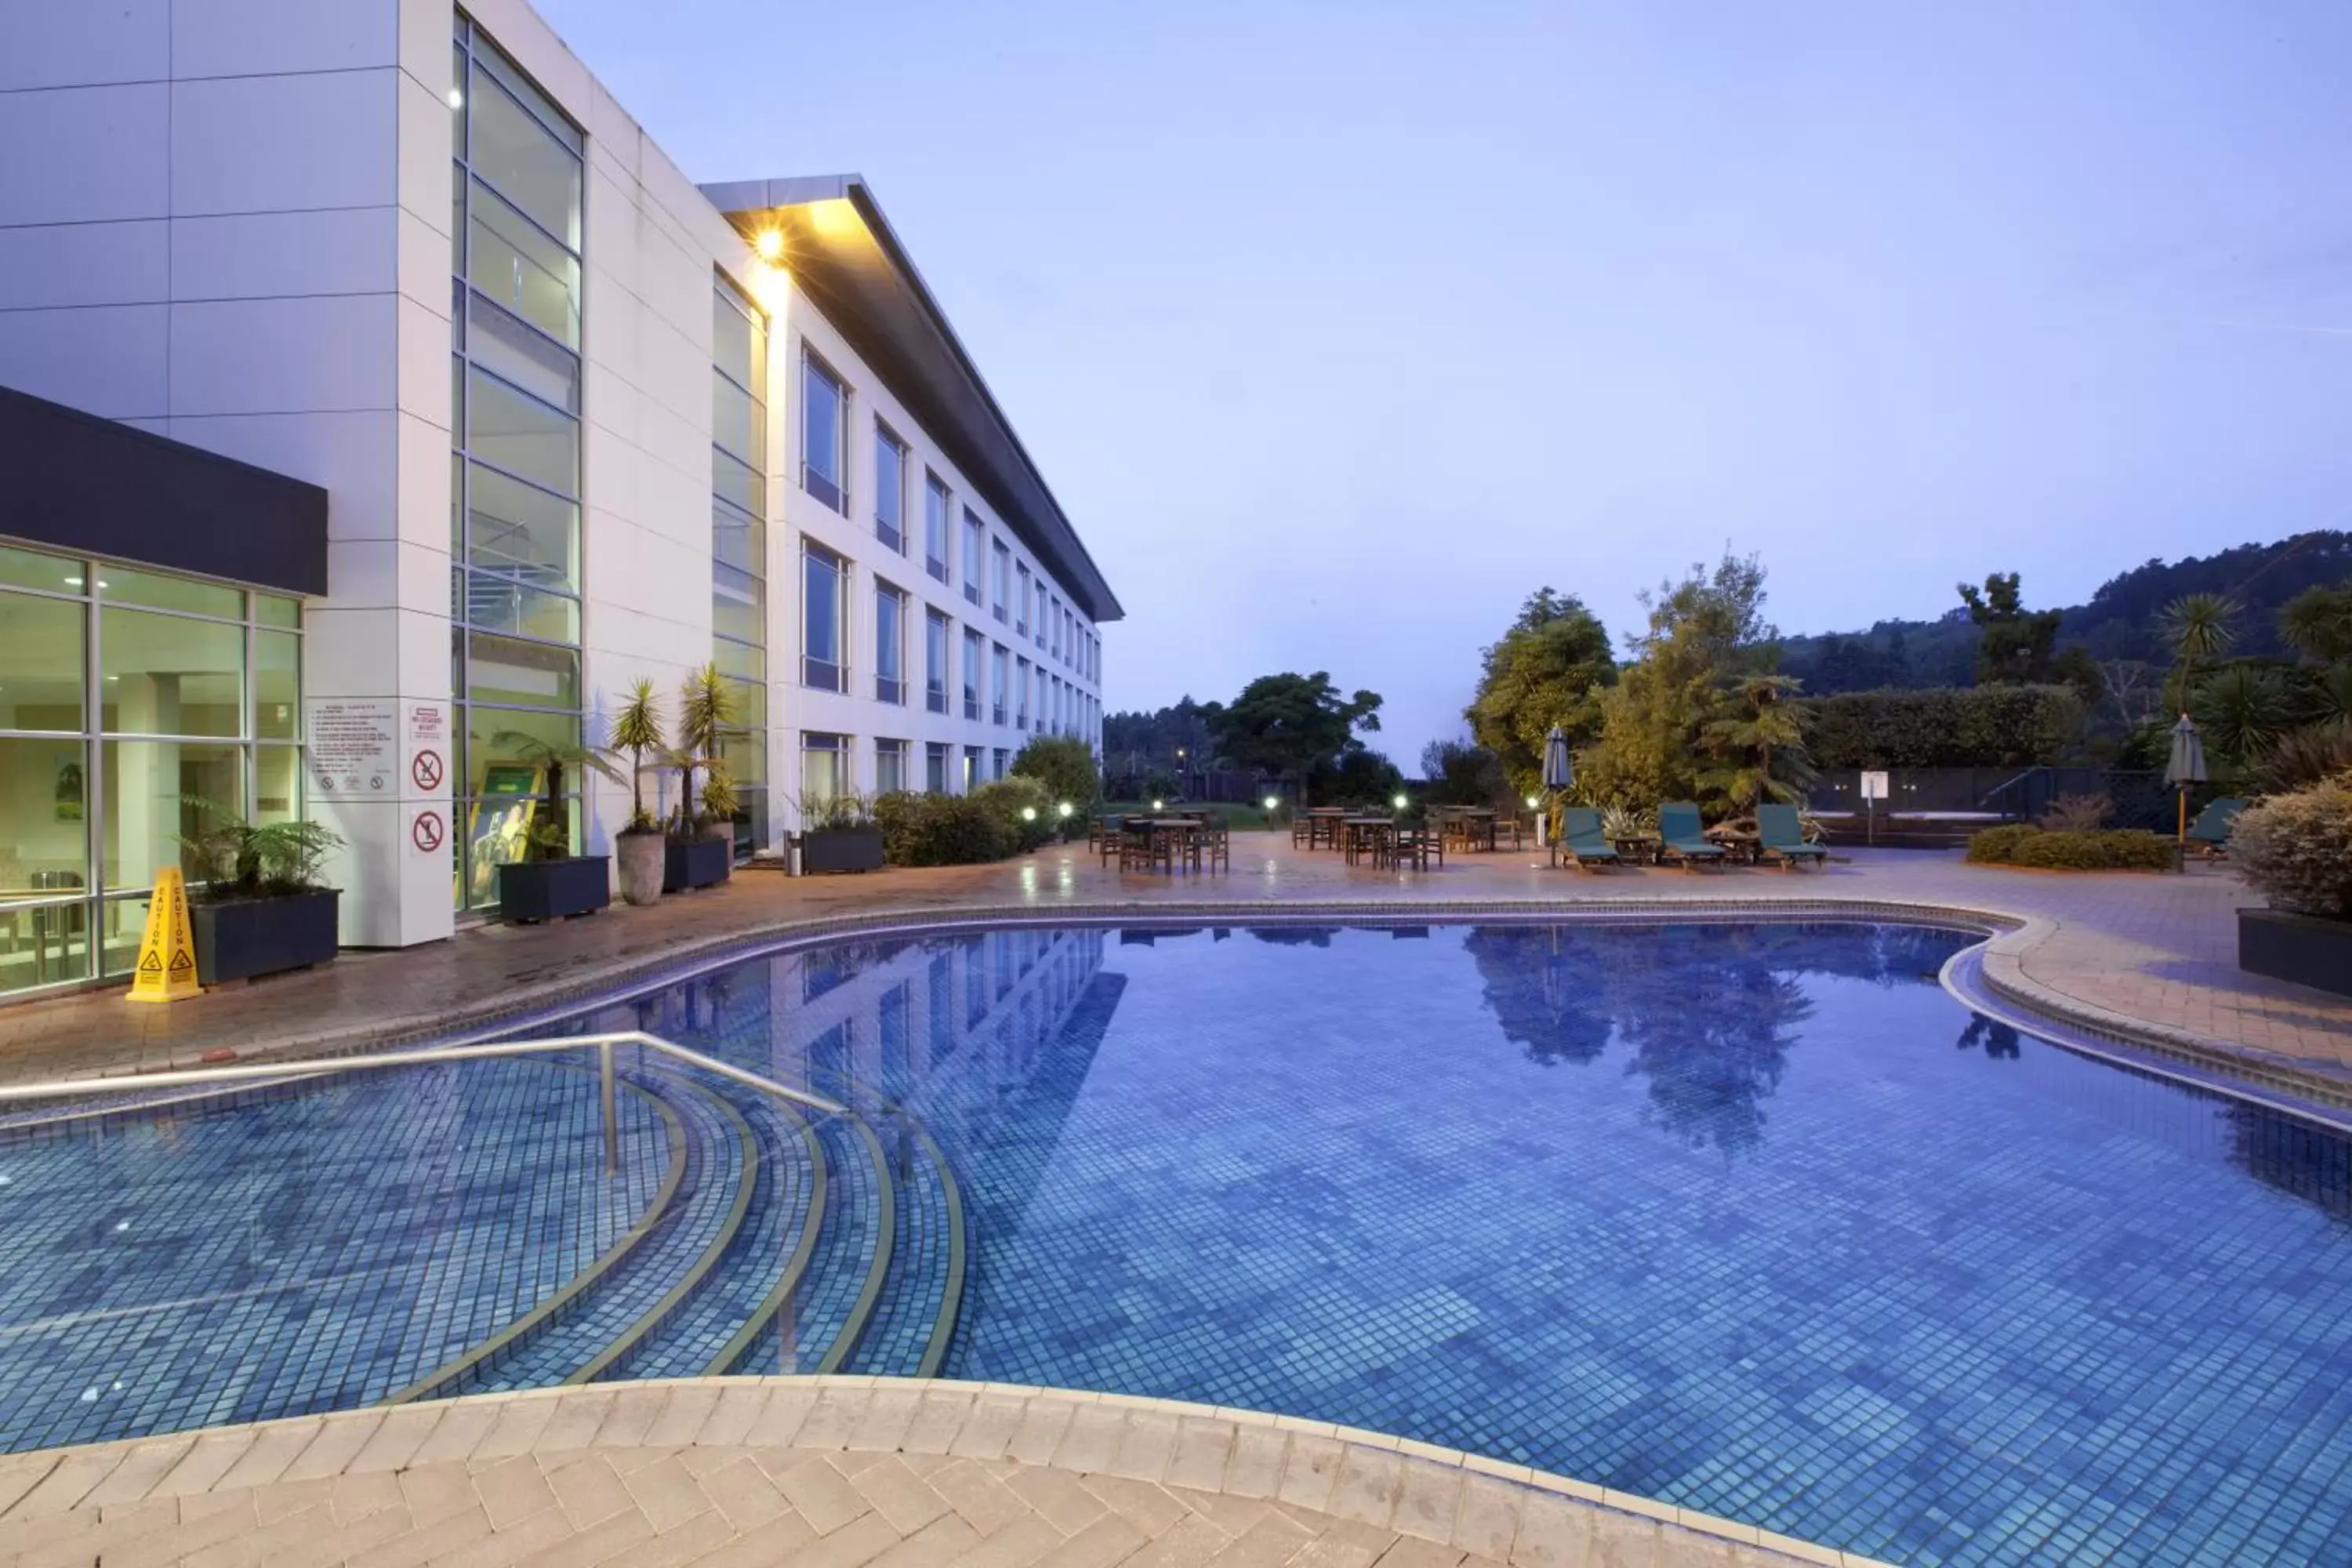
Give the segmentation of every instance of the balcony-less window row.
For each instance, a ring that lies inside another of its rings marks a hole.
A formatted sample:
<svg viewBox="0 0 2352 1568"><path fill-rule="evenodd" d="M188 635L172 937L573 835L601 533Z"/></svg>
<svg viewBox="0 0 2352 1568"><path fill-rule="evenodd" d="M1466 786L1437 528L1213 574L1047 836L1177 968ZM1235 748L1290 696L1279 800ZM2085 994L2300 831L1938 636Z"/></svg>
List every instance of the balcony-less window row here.
<svg viewBox="0 0 2352 1568"><path fill-rule="evenodd" d="M876 531L877 539L889 550L905 553L904 506L908 467L908 447L888 427L876 422Z"/></svg>
<svg viewBox="0 0 2352 1568"><path fill-rule="evenodd" d="M734 722L718 750L737 800L732 823L736 852L747 856L768 837L766 590L764 473L768 466L767 410L768 331L765 315L721 273L716 273L712 291L712 657L733 700Z"/></svg>

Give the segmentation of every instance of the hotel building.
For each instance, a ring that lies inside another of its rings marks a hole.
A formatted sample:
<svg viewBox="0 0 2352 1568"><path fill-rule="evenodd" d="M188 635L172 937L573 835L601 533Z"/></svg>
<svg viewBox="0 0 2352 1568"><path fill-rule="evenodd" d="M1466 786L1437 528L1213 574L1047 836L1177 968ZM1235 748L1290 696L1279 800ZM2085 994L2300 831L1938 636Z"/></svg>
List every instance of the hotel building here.
<svg viewBox="0 0 2352 1568"><path fill-rule="evenodd" d="M430 942L496 900L496 868L544 821L548 752L603 740L614 707L647 678L674 719L681 679L714 661L740 700L738 852L782 847L808 806L845 791L961 790L1001 774L1033 735L1099 738L1101 628L1121 607L860 177L692 183L520 0L110 0L110 5L0 6L0 144L37 152L0 167L0 994L70 985L126 972L152 883L200 799L264 820L305 815L336 831L345 945ZM577 848L602 853L629 812L628 790L571 767L562 826ZM646 774L649 797L674 799L671 776Z"/></svg>

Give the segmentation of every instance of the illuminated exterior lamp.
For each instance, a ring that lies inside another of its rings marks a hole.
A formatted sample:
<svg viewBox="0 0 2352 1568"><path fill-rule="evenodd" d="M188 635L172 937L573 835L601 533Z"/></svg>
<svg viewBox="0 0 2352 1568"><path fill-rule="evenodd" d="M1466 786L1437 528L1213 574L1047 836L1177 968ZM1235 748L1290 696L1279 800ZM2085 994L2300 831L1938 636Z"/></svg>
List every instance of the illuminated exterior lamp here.
<svg viewBox="0 0 2352 1568"><path fill-rule="evenodd" d="M770 227L760 230L753 239L753 246L756 253L761 260L772 264L782 260L785 247L784 237L780 228Z"/></svg>
<svg viewBox="0 0 2352 1568"><path fill-rule="evenodd" d="M1073 815L1074 807L1071 803L1066 801L1059 803L1057 808L1057 813L1059 816L1066 819Z"/></svg>
<svg viewBox="0 0 2352 1568"><path fill-rule="evenodd" d="M1264 808L1270 813L1278 809L1280 802L1277 795L1269 795L1264 798Z"/></svg>
<svg viewBox="0 0 2352 1568"><path fill-rule="evenodd" d="M1034 822L1036 818L1037 814L1034 806L1023 806L1021 814L1024 822Z"/></svg>
<svg viewBox="0 0 2352 1568"><path fill-rule="evenodd" d="M1392 805L1397 810L1402 811L1407 808L1409 805L1408 795L1400 793L1392 798Z"/></svg>

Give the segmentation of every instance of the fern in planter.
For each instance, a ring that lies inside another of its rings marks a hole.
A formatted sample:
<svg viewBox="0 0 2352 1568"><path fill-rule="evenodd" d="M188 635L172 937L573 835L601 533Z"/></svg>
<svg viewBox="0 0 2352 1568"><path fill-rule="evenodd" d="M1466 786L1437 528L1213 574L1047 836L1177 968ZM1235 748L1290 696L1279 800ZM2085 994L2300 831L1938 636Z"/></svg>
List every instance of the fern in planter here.
<svg viewBox="0 0 2352 1568"><path fill-rule="evenodd" d="M319 874L326 858L345 844L341 837L317 823L299 819L257 825L211 800L188 795L182 804L197 819L195 831L178 837L185 871L197 886L197 898L213 901L287 896L325 890Z"/></svg>
<svg viewBox="0 0 2352 1568"><path fill-rule="evenodd" d="M502 731L493 734L492 744L510 751L518 760L544 769L543 812L527 836L526 859L536 862L561 860L571 856L571 834L566 805L566 773L594 773L618 784L627 782L604 750L567 742L553 742L517 731Z"/></svg>

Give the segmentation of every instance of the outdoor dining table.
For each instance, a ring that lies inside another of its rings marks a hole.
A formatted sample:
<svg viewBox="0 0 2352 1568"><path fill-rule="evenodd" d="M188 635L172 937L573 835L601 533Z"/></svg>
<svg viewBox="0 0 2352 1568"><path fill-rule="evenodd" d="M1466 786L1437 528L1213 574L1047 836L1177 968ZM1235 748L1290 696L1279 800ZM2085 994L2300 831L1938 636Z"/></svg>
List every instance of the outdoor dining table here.
<svg viewBox="0 0 2352 1568"><path fill-rule="evenodd" d="M1447 826L1465 849L1495 850L1497 812L1492 807L1455 807L1449 810Z"/></svg>
<svg viewBox="0 0 2352 1568"><path fill-rule="evenodd" d="M1347 807L1310 807L1307 811L1309 835L1307 847L1311 849L1320 845L1335 848L1341 847L1341 825L1349 813Z"/></svg>

